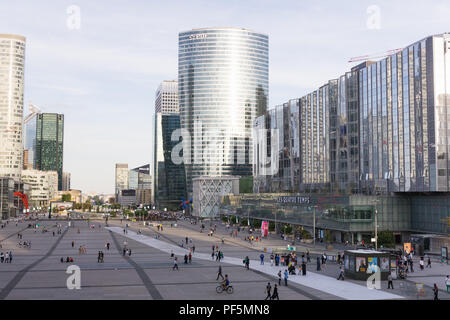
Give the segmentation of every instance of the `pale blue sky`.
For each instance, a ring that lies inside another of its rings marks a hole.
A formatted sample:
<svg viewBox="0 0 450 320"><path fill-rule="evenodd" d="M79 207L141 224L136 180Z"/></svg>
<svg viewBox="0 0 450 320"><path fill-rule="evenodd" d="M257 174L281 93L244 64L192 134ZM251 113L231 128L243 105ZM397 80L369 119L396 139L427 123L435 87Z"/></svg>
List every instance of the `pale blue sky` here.
<svg viewBox="0 0 450 320"><path fill-rule="evenodd" d="M178 33L192 28L222 26L242 27L269 34L269 105L272 106L303 95L349 70L354 65L347 62L349 58L402 47L432 34L450 31L450 5L448 1L313 1L231 0L180 1L58 0L15 0L0 0L0 33L20 34L26 37L25 97L26 111L30 101L42 108L44 112L65 113L64 170L72 173L72 188L99 192L114 193L114 163L127 163L133 168L151 161L151 121L154 110L154 96L158 85L163 79L177 79L177 51ZM69 15L66 11L70 5L77 5L81 10L81 29L71 30L66 25ZM377 5L380 10L380 29L369 29L367 7Z"/></svg>

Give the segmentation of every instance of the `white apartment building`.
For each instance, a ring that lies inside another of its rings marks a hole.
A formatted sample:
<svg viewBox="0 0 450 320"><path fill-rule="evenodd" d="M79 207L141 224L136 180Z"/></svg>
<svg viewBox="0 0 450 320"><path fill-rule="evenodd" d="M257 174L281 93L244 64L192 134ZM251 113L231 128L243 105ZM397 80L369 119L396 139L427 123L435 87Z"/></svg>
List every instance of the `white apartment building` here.
<svg viewBox="0 0 450 320"><path fill-rule="evenodd" d="M49 205L49 201L57 197L58 191L58 175L56 171L42 171L32 169L28 170L22 170L22 181L30 185L31 190L29 199L30 207L41 207Z"/></svg>

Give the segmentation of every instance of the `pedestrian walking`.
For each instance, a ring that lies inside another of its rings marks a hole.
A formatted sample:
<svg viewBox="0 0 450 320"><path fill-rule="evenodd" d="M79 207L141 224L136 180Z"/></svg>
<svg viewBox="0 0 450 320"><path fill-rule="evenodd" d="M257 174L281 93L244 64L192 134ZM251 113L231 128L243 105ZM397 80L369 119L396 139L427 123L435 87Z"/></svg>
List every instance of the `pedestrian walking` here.
<svg viewBox="0 0 450 320"><path fill-rule="evenodd" d="M438 287L436 283L434 283L433 291L434 295L434 300L439 300L438 297L438 291L439 293Z"/></svg>
<svg viewBox="0 0 450 320"><path fill-rule="evenodd" d="M279 270L278 275L278 282L280 286L281 284L281 270Z"/></svg>
<svg viewBox="0 0 450 320"><path fill-rule="evenodd" d="M216 282L219 278L219 275L222 279L223 280L224 278L222 274L222 268L220 264L219 267L217 275Z"/></svg>
<svg viewBox="0 0 450 320"><path fill-rule="evenodd" d="M128 249L128 255L131 256L131 249Z"/></svg>
<svg viewBox="0 0 450 320"><path fill-rule="evenodd" d="M195 246L192 246L192 253L195 253Z"/></svg>
<svg viewBox="0 0 450 320"><path fill-rule="evenodd" d="M344 271L342 267L340 267L340 272L338 277L337 280L344 280Z"/></svg>
<svg viewBox="0 0 450 320"><path fill-rule="evenodd" d="M265 292L267 295L265 299L265 300L269 299L270 301L271 297L271 286L269 281L266 287Z"/></svg>
<svg viewBox="0 0 450 320"><path fill-rule="evenodd" d="M177 269L179 271L178 265L177 262L177 257L174 258L174 263L173 267L172 271L173 270Z"/></svg>
<svg viewBox="0 0 450 320"><path fill-rule="evenodd" d="M288 272L286 268L284 274L285 286L289 285L287 284L288 276Z"/></svg>
<svg viewBox="0 0 450 320"><path fill-rule="evenodd" d="M389 288L394 289L393 285L392 276L389 272L388 276L387 281L388 279L388 290Z"/></svg>
<svg viewBox="0 0 450 320"><path fill-rule="evenodd" d="M429 256L427 260L427 264L426 268L429 268L427 267L431 268L431 261L430 257Z"/></svg>
<svg viewBox="0 0 450 320"><path fill-rule="evenodd" d="M275 297L278 301L279 300L278 291L277 285L275 283L273 293L271 299L271 300L275 300Z"/></svg>
<svg viewBox="0 0 450 320"><path fill-rule="evenodd" d="M72 248L74 248L74 241L71 242Z"/></svg>
<svg viewBox="0 0 450 320"><path fill-rule="evenodd" d="M260 255L261 265L264 265L264 254L262 254Z"/></svg>
<svg viewBox="0 0 450 320"><path fill-rule="evenodd" d="M189 265L192 261L192 255L193 254L189 253L188 257Z"/></svg>
<svg viewBox="0 0 450 320"><path fill-rule="evenodd" d="M424 269L424 259L425 258L421 257L419 262L420 268L423 272Z"/></svg>
<svg viewBox="0 0 450 320"><path fill-rule="evenodd" d="M275 265L274 264L274 256L272 253L270 257L271 262L271 266Z"/></svg>
<svg viewBox="0 0 450 320"><path fill-rule="evenodd" d="M321 269L320 259L321 258L317 257L317 271L320 271Z"/></svg>
<svg viewBox="0 0 450 320"><path fill-rule="evenodd" d="M301 266L302 271L302 275L305 276L306 276L306 270L307 272L306 268L306 264L304 261Z"/></svg>

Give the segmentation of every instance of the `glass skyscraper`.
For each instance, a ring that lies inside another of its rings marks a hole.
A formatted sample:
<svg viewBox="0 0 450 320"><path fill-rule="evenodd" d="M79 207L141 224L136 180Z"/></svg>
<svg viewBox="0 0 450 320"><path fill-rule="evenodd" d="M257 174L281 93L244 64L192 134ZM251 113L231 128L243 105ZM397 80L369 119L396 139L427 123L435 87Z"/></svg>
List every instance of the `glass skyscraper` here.
<svg viewBox="0 0 450 320"><path fill-rule="evenodd" d="M64 115L53 113L42 113L37 115L36 120L36 150L35 159L36 169L44 171L56 171L58 174L58 190L62 191L63 178L62 180L63 172L63 152L64 130Z"/></svg>
<svg viewBox="0 0 450 320"><path fill-rule="evenodd" d="M252 128L254 119L266 111L268 95L268 36L263 34L240 28L203 28L179 33L178 81L179 103L181 127L189 133L190 137L183 137L183 153L186 172L187 193L192 193L192 178L201 176L252 175Z"/></svg>

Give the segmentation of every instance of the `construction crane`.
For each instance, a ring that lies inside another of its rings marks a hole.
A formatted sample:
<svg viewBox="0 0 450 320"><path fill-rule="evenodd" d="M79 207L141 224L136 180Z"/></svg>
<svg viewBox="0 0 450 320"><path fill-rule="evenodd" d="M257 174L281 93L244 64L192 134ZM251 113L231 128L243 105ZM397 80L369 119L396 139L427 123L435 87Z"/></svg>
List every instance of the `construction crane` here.
<svg viewBox="0 0 450 320"><path fill-rule="evenodd" d="M399 49L395 49L383 52L373 54L369 55L354 57L350 58L348 62L350 63L354 62L365 61L373 59L377 59L386 57L399 52L403 50L403 48L397 48Z"/></svg>

